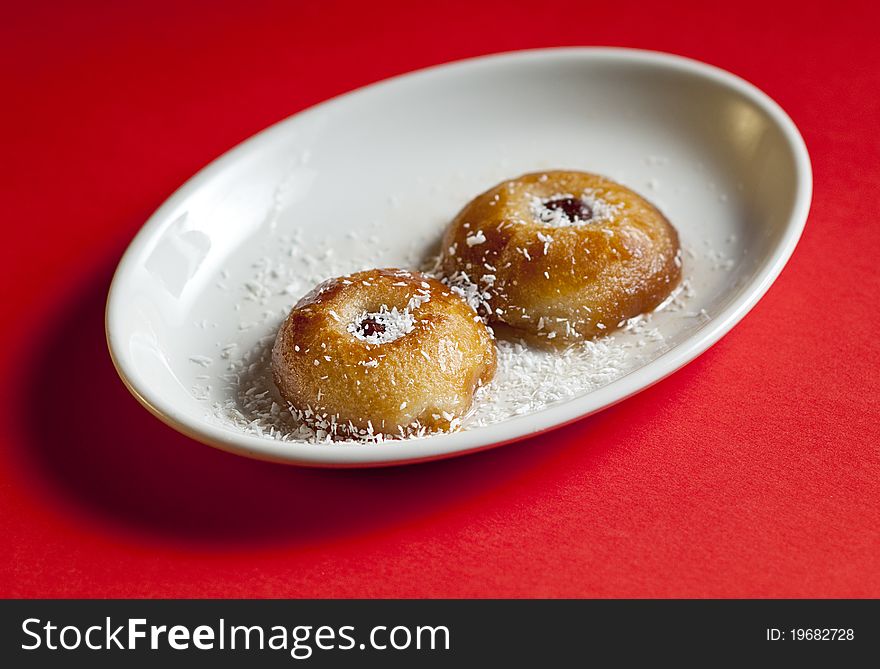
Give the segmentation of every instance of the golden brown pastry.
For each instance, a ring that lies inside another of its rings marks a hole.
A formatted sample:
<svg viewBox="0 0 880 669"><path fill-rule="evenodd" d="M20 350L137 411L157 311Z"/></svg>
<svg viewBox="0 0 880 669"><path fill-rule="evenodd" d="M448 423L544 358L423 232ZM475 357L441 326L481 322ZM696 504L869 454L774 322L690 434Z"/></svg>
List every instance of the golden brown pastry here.
<svg viewBox="0 0 880 669"><path fill-rule="evenodd" d="M681 279L679 235L659 210L630 189L601 176L582 172L552 171L525 175L500 184L472 200L454 219L443 238L441 268L449 283L477 304L490 323L511 326L516 334L554 343L568 343L608 333L627 319L652 309L665 299Z"/></svg>
<svg viewBox="0 0 880 669"><path fill-rule="evenodd" d="M296 304L278 333L272 355L273 377L282 397L290 403L299 419L332 437L402 437L456 429L471 406L475 390L493 378L497 355L491 333L471 308L442 283L418 273L392 268L366 271L325 281Z"/></svg>

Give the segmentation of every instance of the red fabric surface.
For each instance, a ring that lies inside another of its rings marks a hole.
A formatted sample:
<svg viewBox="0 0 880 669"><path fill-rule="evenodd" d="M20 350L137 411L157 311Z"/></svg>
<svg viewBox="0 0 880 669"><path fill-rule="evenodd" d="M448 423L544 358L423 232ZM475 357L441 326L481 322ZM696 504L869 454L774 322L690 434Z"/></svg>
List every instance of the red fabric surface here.
<svg viewBox="0 0 880 669"><path fill-rule="evenodd" d="M152 2L24 3L2 10L2 198L4 323L0 331L0 536L0 595L14 596L880 596L880 466L878 418L878 182L880 178L880 60L873 3L665 2L470 2L440 3ZM218 154L274 121L346 90L423 66L492 52L555 45L626 45L680 53L726 68L760 86L790 113L805 135L815 170L815 197L806 232L787 269L754 311L715 347L679 373L614 408L552 433L490 452L434 464L369 471L315 471L248 461L192 442L154 420L125 391L106 354L101 316L114 263L139 226L175 187Z"/></svg>

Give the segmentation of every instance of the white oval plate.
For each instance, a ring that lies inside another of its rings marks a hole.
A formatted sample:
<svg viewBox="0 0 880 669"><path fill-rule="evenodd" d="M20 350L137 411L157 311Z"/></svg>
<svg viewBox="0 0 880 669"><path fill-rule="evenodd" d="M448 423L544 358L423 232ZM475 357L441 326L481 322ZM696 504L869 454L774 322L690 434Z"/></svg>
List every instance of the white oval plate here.
<svg viewBox="0 0 880 669"><path fill-rule="evenodd" d="M517 52L440 66L373 85L322 104L274 125L222 156L189 180L147 221L122 258L109 293L106 322L109 347L120 376L141 403L164 422L199 441L242 455L280 462L327 466L363 466L428 460L475 451L526 437L600 410L651 385L698 356L734 326L762 296L790 257L805 224L811 197L811 169L805 145L792 121L771 99L746 82L717 68L679 57L635 50L582 48ZM370 266L406 266L428 253L453 215L469 199L498 181L526 172L556 167L594 171L621 180L658 204L679 229L685 249L685 272L694 291L684 311L655 314L653 324L664 337L643 362L618 379L533 413L452 434L377 444L318 444L272 440L218 419L211 405L235 400L234 384L218 383L229 360L269 337L287 308L310 287L306 282ZM286 290L277 290L260 264L282 258L301 273Z"/></svg>

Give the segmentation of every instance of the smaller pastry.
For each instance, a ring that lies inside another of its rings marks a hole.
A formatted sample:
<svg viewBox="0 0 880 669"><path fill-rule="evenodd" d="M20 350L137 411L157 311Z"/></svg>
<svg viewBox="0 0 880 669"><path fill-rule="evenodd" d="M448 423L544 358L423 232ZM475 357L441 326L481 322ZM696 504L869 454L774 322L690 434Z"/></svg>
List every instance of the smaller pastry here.
<svg viewBox="0 0 880 669"><path fill-rule="evenodd" d="M280 394L301 421L330 438L369 438L406 437L455 430L471 407L476 390L492 379L497 361L493 336L473 309L445 285L422 274L396 269L375 269L331 279L318 286L296 304L278 332L272 354L273 377Z"/></svg>
<svg viewBox="0 0 880 669"><path fill-rule="evenodd" d="M569 170L527 174L495 186L466 205L447 229L442 244L441 269L447 283L470 299L492 325L510 329L512 333L538 343L567 344L609 333L630 318L657 307L679 283L681 272L680 247L677 231L656 207L633 191L602 176Z"/></svg>

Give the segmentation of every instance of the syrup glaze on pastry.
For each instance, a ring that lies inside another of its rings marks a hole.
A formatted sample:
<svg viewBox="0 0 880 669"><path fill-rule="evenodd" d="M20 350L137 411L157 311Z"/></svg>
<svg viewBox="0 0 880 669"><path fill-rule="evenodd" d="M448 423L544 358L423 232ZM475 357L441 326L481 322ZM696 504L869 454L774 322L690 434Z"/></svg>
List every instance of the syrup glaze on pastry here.
<svg viewBox="0 0 880 669"><path fill-rule="evenodd" d="M472 200L456 217L444 234L440 267L448 283L478 301L479 310L491 324L509 327L517 335L533 341L566 344L608 333L628 319L658 306L678 284L681 276L680 244L676 230L656 207L633 191L602 176L582 172L552 171L528 174L500 184Z"/></svg>
<svg viewBox="0 0 880 669"><path fill-rule="evenodd" d="M378 269L332 279L321 284L297 303L278 332L272 354L273 378L282 398L290 404L298 418L331 437L403 437L456 429L471 406L475 391L493 378L497 355L491 333L470 307L441 282L418 273L395 269Z"/></svg>

